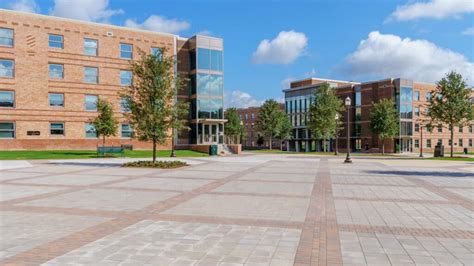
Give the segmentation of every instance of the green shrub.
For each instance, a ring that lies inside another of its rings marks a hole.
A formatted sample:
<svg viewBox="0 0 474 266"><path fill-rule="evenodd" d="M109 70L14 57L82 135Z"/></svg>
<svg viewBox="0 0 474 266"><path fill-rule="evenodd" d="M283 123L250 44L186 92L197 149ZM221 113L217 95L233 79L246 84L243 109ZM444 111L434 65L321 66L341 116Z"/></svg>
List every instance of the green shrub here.
<svg viewBox="0 0 474 266"><path fill-rule="evenodd" d="M185 162L179 161L155 161L157 162L149 161L137 161L135 162L124 163L121 167L127 167L148 168L160 168L169 169L183 167L189 165Z"/></svg>

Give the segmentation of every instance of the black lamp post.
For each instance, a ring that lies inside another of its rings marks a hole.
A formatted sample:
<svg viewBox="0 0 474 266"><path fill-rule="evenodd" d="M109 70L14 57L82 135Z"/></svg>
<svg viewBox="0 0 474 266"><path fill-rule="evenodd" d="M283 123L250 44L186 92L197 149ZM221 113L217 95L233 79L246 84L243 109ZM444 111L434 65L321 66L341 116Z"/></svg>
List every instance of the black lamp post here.
<svg viewBox="0 0 474 266"><path fill-rule="evenodd" d="M345 100L345 104L347 111L347 150L347 154L344 163L352 163L352 160L350 154L350 116L349 112L351 104L351 99L348 95Z"/></svg>
<svg viewBox="0 0 474 266"><path fill-rule="evenodd" d="M419 157L424 157L423 152L423 124L420 123L420 153Z"/></svg>
<svg viewBox="0 0 474 266"><path fill-rule="evenodd" d="M337 157L338 153L338 142L339 120L339 115L340 114L336 113L335 118L336 122L336 126L335 141L335 154Z"/></svg>

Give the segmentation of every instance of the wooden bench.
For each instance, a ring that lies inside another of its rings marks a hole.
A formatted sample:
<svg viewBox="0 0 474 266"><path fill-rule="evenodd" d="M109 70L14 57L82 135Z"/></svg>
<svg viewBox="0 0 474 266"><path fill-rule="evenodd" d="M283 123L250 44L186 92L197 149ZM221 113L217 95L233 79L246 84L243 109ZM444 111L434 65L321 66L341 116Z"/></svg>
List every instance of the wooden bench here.
<svg viewBox="0 0 474 266"><path fill-rule="evenodd" d="M121 154L122 157L124 153L124 151L123 147L115 147L111 146L107 147L108 146L103 146L101 147L97 147L97 156L102 155L100 156L104 156L107 154Z"/></svg>

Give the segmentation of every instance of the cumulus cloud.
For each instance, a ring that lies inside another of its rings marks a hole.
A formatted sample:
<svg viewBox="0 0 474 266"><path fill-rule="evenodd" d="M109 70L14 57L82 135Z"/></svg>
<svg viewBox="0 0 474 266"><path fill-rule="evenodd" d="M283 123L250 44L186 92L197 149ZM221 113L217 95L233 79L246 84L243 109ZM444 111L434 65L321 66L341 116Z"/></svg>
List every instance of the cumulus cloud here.
<svg viewBox="0 0 474 266"><path fill-rule="evenodd" d="M130 27L148 30L160 32L165 32L169 33L176 34L181 31L186 30L190 28L190 24L185 21L174 19L168 19L162 16L152 15L146 19L143 23L139 23L134 20L130 19L125 21L125 26Z"/></svg>
<svg viewBox="0 0 474 266"><path fill-rule="evenodd" d="M243 108L260 106L263 102L263 101L258 100L249 94L249 93L238 90L235 90L231 91L226 91L225 94L225 109L233 107L238 108Z"/></svg>
<svg viewBox="0 0 474 266"><path fill-rule="evenodd" d="M472 0L431 0L426 2L411 2L402 6L398 6L394 12L390 15L387 21L395 20L400 21L404 21L417 19L422 18L429 18L442 19L450 17L457 17L465 13L470 13L474 12L474 5Z"/></svg>
<svg viewBox="0 0 474 266"><path fill-rule="evenodd" d="M305 50L307 46L308 40L305 34L300 32L290 31L281 31L275 39L271 40L265 39L261 41L256 50L253 54L253 62L260 64L289 64L295 61L299 57L304 54Z"/></svg>
<svg viewBox="0 0 474 266"><path fill-rule="evenodd" d="M13 10L21 11L23 12L38 13L39 11L39 7L35 1L33 0L17 0L9 5L9 9L10 8Z"/></svg>
<svg viewBox="0 0 474 266"><path fill-rule="evenodd" d="M396 35L384 34L375 31L370 33L367 39L361 41L356 51L348 55L346 59L345 65L341 67L342 71L355 77L385 78L396 77L406 78L421 81L434 82L440 79L447 73L454 70L462 74L471 84L474 79L474 64L463 55L450 50L439 47L433 43L425 40L413 40L409 38L402 38Z"/></svg>
<svg viewBox="0 0 474 266"><path fill-rule="evenodd" d="M296 79L292 77L288 77L286 78L281 81L280 82L282 89L286 89L290 88L290 84Z"/></svg>
<svg viewBox="0 0 474 266"><path fill-rule="evenodd" d="M50 12L51 15L87 21L98 22L108 22L109 18L115 15L123 14L123 10L119 9L114 10L109 8L109 0L54 0L54 6Z"/></svg>
<svg viewBox="0 0 474 266"><path fill-rule="evenodd" d="M464 35L474 35L474 27L471 27L466 29L461 33Z"/></svg>

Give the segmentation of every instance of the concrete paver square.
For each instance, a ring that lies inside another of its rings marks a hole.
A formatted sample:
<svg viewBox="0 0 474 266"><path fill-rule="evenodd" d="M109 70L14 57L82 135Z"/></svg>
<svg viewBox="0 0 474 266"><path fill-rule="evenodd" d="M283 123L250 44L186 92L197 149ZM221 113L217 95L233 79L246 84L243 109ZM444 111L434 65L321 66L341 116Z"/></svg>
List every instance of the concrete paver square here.
<svg viewBox="0 0 474 266"><path fill-rule="evenodd" d="M28 213L8 211L1 211L0 228L1 241L0 242L0 259L3 259L38 246L68 235L106 221L110 218L80 216L59 214L43 213Z"/></svg>
<svg viewBox="0 0 474 266"><path fill-rule="evenodd" d="M121 177L114 176L94 175L89 175L67 174L61 174L59 175L44 177L33 178L31 179L14 181L14 183L33 184L38 184L59 185L87 185L100 183L120 179Z"/></svg>
<svg viewBox="0 0 474 266"><path fill-rule="evenodd" d="M213 191L222 192L239 192L259 194L276 194L283 195L306 196L310 196L313 188L312 184L298 183L288 183L268 182L246 181L231 181L216 189Z"/></svg>
<svg viewBox="0 0 474 266"><path fill-rule="evenodd" d="M229 195L222 195L204 194L176 206L164 212L165 214L211 216L233 218L256 219L265 219L287 221L304 221L309 202L309 198L296 198L274 197L251 196Z"/></svg>
<svg viewBox="0 0 474 266"><path fill-rule="evenodd" d="M1 184L0 187L0 201L4 201L21 198L33 196L57 191L64 189L64 188L45 187L29 186L19 185L15 185Z"/></svg>
<svg viewBox="0 0 474 266"><path fill-rule="evenodd" d="M474 202L474 188L470 187L472 188L450 188L445 190L447 190L454 193L458 195Z"/></svg>
<svg viewBox="0 0 474 266"><path fill-rule="evenodd" d="M277 181L296 182L304 182L313 183L317 175L313 174L302 174L280 173L260 173L252 172L247 174L246 174L239 178L241 180L253 180L268 181L272 181L279 182Z"/></svg>
<svg viewBox="0 0 474 266"><path fill-rule="evenodd" d="M32 167L14 169L15 172L38 173L47 174L45 173L56 174L65 173L79 171L93 169L93 167L86 166L68 165L46 164L43 164Z"/></svg>
<svg viewBox="0 0 474 266"><path fill-rule="evenodd" d="M415 184L409 181L402 177L398 177L390 176L392 177L380 176L355 176L351 174L353 173L342 175L331 174L331 179L333 183L344 184L352 184L375 185L387 185L410 186L414 186Z"/></svg>
<svg viewBox="0 0 474 266"><path fill-rule="evenodd" d="M137 179L118 183L108 186L113 187L141 188L148 189L176 190L185 191L195 189L199 187L207 184L214 181L212 180L208 180L171 178L166 178L158 177L150 178L145 177Z"/></svg>
<svg viewBox="0 0 474 266"><path fill-rule="evenodd" d="M109 189L87 189L42 199L31 201L21 204L27 206L55 207L66 208L73 208L97 210L122 211L132 211L141 209L153 203L165 200L178 194L173 192L154 192L132 191Z"/></svg>
<svg viewBox="0 0 474 266"><path fill-rule="evenodd" d="M259 261L268 265L279 261L279 265L293 265L301 230L294 229L274 228L251 226L225 225L197 223L187 223L145 220L136 224L49 261L44 265L62 265L71 263L104 265L122 263L129 265L185 265L195 264L200 265L213 265L250 264L254 261Z"/></svg>
<svg viewBox="0 0 474 266"><path fill-rule="evenodd" d="M250 164L252 165L245 164L225 163L216 163L212 164L207 164L195 166L189 169L191 170L212 171L222 171L237 172L246 170L253 167L257 165L258 164Z"/></svg>
<svg viewBox="0 0 474 266"><path fill-rule="evenodd" d="M12 179L23 178L30 178L44 175L43 173L39 173L23 172L5 171L0 171L0 181L7 181Z"/></svg>
<svg viewBox="0 0 474 266"><path fill-rule="evenodd" d="M334 197L358 198L373 199L394 199L417 200L423 200L427 201L431 200L440 201L446 201L446 199L435 194L423 188L415 187L382 186L380 185L375 186L355 185L350 185L332 184Z"/></svg>
<svg viewBox="0 0 474 266"><path fill-rule="evenodd" d="M176 171L175 171L159 174L160 177L190 178L203 179L220 179L228 177L236 173L232 172L218 171L204 171L182 170L178 170Z"/></svg>
<svg viewBox="0 0 474 266"><path fill-rule="evenodd" d="M132 168L112 167L96 167L96 168L86 171L84 171L78 174L85 175L109 175L124 176L128 177L146 175L152 175L154 174L163 172L164 170L159 169L141 168Z"/></svg>
<svg viewBox="0 0 474 266"><path fill-rule="evenodd" d="M262 173L289 173L308 174L315 174L317 173L317 169L315 168L292 168L288 167L282 168L266 167L262 167L262 168L256 170L255 172Z"/></svg>

